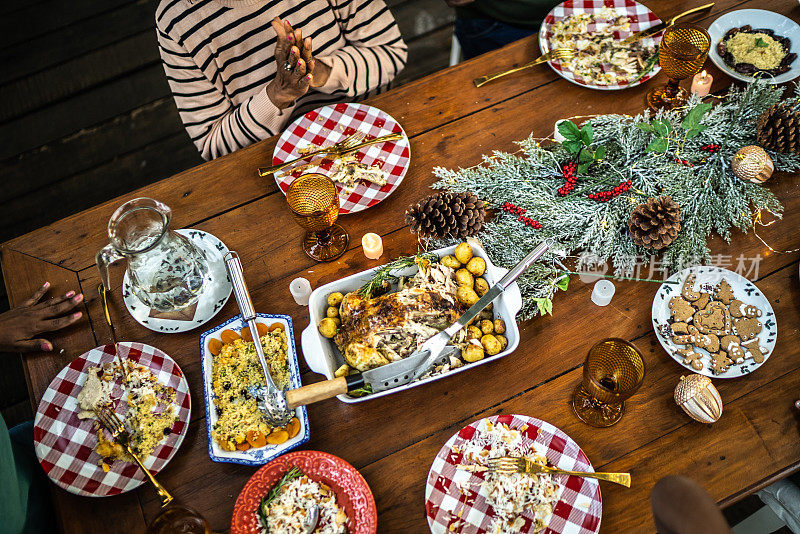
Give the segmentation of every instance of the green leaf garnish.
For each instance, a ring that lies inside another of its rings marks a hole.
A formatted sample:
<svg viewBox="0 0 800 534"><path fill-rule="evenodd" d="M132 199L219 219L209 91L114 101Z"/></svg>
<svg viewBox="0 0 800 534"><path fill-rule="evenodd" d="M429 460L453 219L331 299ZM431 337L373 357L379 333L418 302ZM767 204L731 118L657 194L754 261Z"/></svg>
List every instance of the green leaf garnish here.
<svg viewBox="0 0 800 534"><path fill-rule="evenodd" d="M363 397L369 395L373 393L372 386L369 384L367 384L361 388L349 391L347 395L354 397Z"/></svg>
<svg viewBox="0 0 800 534"><path fill-rule="evenodd" d="M768 48L769 44L764 41L762 37L758 37L755 42L755 46L759 48Z"/></svg>

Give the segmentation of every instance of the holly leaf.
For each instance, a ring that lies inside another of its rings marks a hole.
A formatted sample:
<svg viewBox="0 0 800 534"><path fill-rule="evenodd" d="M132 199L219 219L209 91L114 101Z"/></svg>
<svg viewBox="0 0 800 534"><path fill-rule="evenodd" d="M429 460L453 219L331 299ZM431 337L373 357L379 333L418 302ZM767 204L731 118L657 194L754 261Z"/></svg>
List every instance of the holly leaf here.
<svg viewBox="0 0 800 534"><path fill-rule="evenodd" d="M562 146L571 153L577 155L581 150L583 146L579 140L569 140L562 142Z"/></svg>
<svg viewBox="0 0 800 534"><path fill-rule="evenodd" d="M668 121L661 119L657 119L652 122L655 132L660 136L664 137L668 136L672 129L672 124Z"/></svg>
<svg viewBox="0 0 800 534"><path fill-rule="evenodd" d="M543 316L548 314L552 315L552 300L545 298L535 298L533 299L537 306L539 313Z"/></svg>
<svg viewBox="0 0 800 534"><path fill-rule="evenodd" d="M653 126L649 123L638 123L640 124L636 124L636 127L641 130L645 132L653 132L655 131Z"/></svg>
<svg viewBox="0 0 800 534"><path fill-rule="evenodd" d="M605 157L606 151L606 147L604 146L599 146L595 151L594 156L595 160L601 160Z"/></svg>
<svg viewBox="0 0 800 534"><path fill-rule="evenodd" d="M577 168L577 172L581 174L586 172L591 165L592 161L588 162L579 164Z"/></svg>
<svg viewBox="0 0 800 534"><path fill-rule="evenodd" d="M646 148L646 152L665 153L668 147L668 143L667 139L663 138L658 138L653 140Z"/></svg>
<svg viewBox="0 0 800 534"><path fill-rule="evenodd" d="M593 137L593 131L592 127L590 123L586 123L580 130L580 137L583 142L587 146L591 144Z"/></svg>
<svg viewBox="0 0 800 534"><path fill-rule="evenodd" d="M709 103L700 103L690 110L682 121L681 127L687 131L697 129L703 117L713 106Z"/></svg>
<svg viewBox="0 0 800 534"><path fill-rule="evenodd" d="M584 148L578 155L577 162L580 164L593 162L595 158L594 154L590 148Z"/></svg>
<svg viewBox="0 0 800 534"><path fill-rule="evenodd" d="M558 130L560 134L564 136L567 140L580 141L580 131L576 125L572 121L568 120L564 120L558 124Z"/></svg>
<svg viewBox="0 0 800 534"><path fill-rule="evenodd" d="M569 276L565 275L559 278L556 282L555 286L559 289L565 292L568 288L569 282Z"/></svg>

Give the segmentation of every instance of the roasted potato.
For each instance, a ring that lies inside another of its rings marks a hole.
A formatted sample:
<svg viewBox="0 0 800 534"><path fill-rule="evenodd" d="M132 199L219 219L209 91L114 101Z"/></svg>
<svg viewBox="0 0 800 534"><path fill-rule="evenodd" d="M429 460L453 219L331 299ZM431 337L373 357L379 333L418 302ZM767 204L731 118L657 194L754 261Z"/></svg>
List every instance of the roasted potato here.
<svg viewBox="0 0 800 534"><path fill-rule="evenodd" d="M491 320L487 319L483 319L480 323L480 330L481 330L483 334L491 334L494 332L494 328L493 323Z"/></svg>
<svg viewBox="0 0 800 534"><path fill-rule="evenodd" d="M462 264L467 264L473 256L473 252L471 247L468 243L464 242L458 245L455 250L454 253L455 258Z"/></svg>
<svg viewBox="0 0 800 534"><path fill-rule="evenodd" d="M327 338L333 338L336 334L338 330L338 326L334 319L335 318L326 317L319 322L318 327L320 334Z"/></svg>
<svg viewBox="0 0 800 534"><path fill-rule="evenodd" d="M496 334L495 335L495 336L500 343L501 349L501 351L505 350L508 345L508 341L506 337L507 336Z"/></svg>
<svg viewBox="0 0 800 534"><path fill-rule="evenodd" d="M341 320L339 317L335 317L333 318L329 318L333 320L337 327L341 325Z"/></svg>
<svg viewBox="0 0 800 534"><path fill-rule="evenodd" d="M333 306L329 306L331 307L328 307L326 312L326 316L330 318L335 318L339 317L339 312L338 307Z"/></svg>
<svg viewBox="0 0 800 534"><path fill-rule="evenodd" d="M471 325L467 327L468 329L468 335L467 339L475 339L479 340L483 335L483 331L482 333L481 329L476 326L472 325Z"/></svg>
<svg viewBox="0 0 800 534"><path fill-rule="evenodd" d="M466 361L471 363L483 359L484 355L484 351L483 347L476 344L470 343L463 349L462 354L462 358Z"/></svg>
<svg viewBox="0 0 800 534"><path fill-rule="evenodd" d="M470 272L463 268L457 270L455 274L456 278L456 281L459 286L466 286L472 288L474 285L474 280L473 276Z"/></svg>
<svg viewBox="0 0 800 534"><path fill-rule="evenodd" d="M486 263L484 259L479 257L472 257L466 265L466 269L472 273L476 277L482 276L485 272L486 268Z"/></svg>
<svg viewBox="0 0 800 534"><path fill-rule="evenodd" d="M506 326L504 321L501 319L495 319L493 322L494 328L494 332L498 334L504 334L506 330Z"/></svg>
<svg viewBox="0 0 800 534"><path fill-rule="evenodd" d="M332 307L338 307L343 299L343 294L340 292L334 292L329 295L327 301L328 299L328 305Z"/></svg>
<svg viewBox="0 0 800 534"><path fill-rule="evenodd" d="M476 277L474 284L474 288L476 292L479 296L482 296L489 291L489 284L485 279L481 277Z"/></svg>
<svg viewBox="0 0 800 534"><path fill-rule="evenodd" d="M344 364L338 368L334 373L334 376L337 377L348 376L350 372L350 368L348 364Z"/></svg>
<svg viewBox="0 0 800 534"><path fill-rule="evenodd" d="M447 255L442 258L440 262L444 265L453 269L456 270L460 269L463 265L452 255Z"/></svg>
<svg viewBox="0 0 800 534"><path fill-rule="evenodd" d="M457 292L457 298L459 302L468 306L471 306L477 302L479 298L477 294L472 287L464 286L463 285L458 287Z"/></svg>
<svg viewBox="0 0 800 534"><path fill-rule="evenodd" d="M491 334L485 334L481 339L481 343L483 347L486 354L492 356L498 354L501 350L501 344L495 336Z"/></svg>

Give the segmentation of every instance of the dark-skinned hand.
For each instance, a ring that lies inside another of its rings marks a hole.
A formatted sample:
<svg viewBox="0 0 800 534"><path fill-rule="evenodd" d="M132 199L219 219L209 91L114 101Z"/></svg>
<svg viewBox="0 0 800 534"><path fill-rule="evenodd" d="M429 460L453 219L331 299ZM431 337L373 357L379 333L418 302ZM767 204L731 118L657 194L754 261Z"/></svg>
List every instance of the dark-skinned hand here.
<svg viewBox="0 0 800 534"><path fill-rule="evenodd" d="M18 306L0 315L0 351L15 352L44 351L53 351L53 345L48 340L37 337L42 333L60 330L77 322L82 316L81 312L72 311L83 302L83 295L71 291L62 296L41 301L51 285L46 281L43 286L31 297Z"/></svg>

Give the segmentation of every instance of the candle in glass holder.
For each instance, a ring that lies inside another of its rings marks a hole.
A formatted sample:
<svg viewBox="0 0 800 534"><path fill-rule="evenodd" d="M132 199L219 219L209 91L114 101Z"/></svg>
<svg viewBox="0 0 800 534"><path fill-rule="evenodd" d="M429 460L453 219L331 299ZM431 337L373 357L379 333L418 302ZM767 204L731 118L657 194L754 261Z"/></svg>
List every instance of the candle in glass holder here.
<svg viewBox="0 0 800 534"><path fill-rule="evenodd" d="M369 259L378 259L383 253L382 239L378 234L372 233L366 233L362 239L362 245L365 256Z"/></svg>
<svg viewBox="0 0 800 534"><path fill-rule="evenodd" d="M691 86L691 91L701 97L707 96L709 94L713 80L713 77L704 70L700 73L695 75Z"/></svg>

